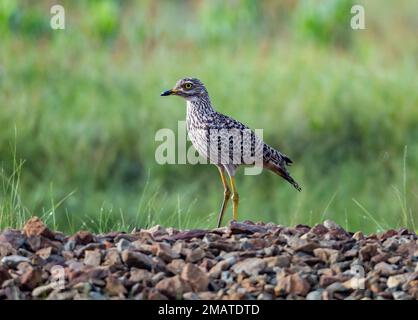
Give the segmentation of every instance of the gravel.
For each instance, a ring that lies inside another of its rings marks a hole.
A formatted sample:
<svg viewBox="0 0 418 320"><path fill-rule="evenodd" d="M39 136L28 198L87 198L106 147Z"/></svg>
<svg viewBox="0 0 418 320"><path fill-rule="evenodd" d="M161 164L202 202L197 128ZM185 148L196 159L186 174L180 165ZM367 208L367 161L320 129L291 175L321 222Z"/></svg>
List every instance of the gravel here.
<svg viewBox="0 0 418 320"><path fill-rule="evenodd" d="M38 217L32 217L21 230L7 229L0 233L0 299L50 299L54 300L87 299L99 300L106 299L183 299L187 300L208 299L239 299L256 300L289 299L323 300L340 299L356 300L383 299L405 300L418 299L418 238L416 234L405 229L387 231L377 234L365 235L361 232L350 233L331 220L311 227L304 225L286 227L270 223L232 222L226 227L210 230L178 230L157 225L149 229L134 230L131 234L116 232L105 234L93 234L87 231L80 231L70 237L50 230Z"/></svg>

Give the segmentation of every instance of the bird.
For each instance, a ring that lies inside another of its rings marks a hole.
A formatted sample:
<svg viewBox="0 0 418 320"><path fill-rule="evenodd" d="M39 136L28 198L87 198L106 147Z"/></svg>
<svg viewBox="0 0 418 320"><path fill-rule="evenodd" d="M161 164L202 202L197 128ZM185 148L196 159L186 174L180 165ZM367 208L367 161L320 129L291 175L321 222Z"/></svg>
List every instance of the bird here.
<svg viewBox="0 0 418 320"><path fill-rule="evenodd" d="M177 81L174 87L161 93L161 96L178 96L185 99L187 108L186 117L186 127L192 144L199 154L207 159L218 168L224 191L223 199L217 221L217 227L220 228L229 199L232 198L233 206L233 220L238 222L238 214L239 196L236 185L235 176L237 169L242 165L254 164L270 170L290 183L296 190L301 191L301 187L292 177L287 169L293 162L289 157L267 144L260 138L249 127L234 119L215 110L213 106L208 92L204 84L199 79L192 77L186 77ZM259 161L256 161L256 154L258 154ZM226 176L225 171L229 177L229 184Z"/></svg>

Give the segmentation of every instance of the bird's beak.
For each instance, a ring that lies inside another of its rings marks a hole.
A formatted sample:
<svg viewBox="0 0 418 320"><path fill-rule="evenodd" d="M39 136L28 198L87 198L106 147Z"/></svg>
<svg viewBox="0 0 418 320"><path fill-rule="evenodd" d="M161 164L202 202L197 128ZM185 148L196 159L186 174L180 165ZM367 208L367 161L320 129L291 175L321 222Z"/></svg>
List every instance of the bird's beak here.
<svg viewBox="0 0 418 320"><path fill-rule="evenodd" d="M172 89L165 91L161 93L161 96L167 96L174 95L178 92L176 91L178 90Z"/></svg>

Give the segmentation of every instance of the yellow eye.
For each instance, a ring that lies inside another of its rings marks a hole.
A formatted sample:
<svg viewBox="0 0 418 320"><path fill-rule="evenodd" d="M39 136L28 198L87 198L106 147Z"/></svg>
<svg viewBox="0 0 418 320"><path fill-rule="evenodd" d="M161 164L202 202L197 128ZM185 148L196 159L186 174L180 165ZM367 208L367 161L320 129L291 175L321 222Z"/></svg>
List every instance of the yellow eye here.
<svg viewBox="0 0 418 320"><path fill-rule="evenodd" d="M185 83L184 88L187 89L191 89L192 88L192 84L190 83Z"/></svg>

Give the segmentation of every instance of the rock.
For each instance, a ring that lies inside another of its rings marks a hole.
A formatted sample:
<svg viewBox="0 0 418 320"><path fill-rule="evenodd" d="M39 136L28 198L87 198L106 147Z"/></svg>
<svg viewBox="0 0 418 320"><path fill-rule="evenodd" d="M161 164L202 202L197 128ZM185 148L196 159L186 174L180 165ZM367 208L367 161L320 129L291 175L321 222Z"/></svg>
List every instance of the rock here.
<svg viewBox="0 0 418 320"><path fill-rule="evenodd" d="M147 230L144 231L146 231L154 237L154 238L160 236L166 235L167 233L165 228L159 225L156 225Z"/></svg>
<svg viewBox="0 0 418 320"><path fill-rule="evenodd" d="M255 276L259 274L260 272L266 268L266 263L263 259L259 258L248 258L237 263L232 267L232 271L233 271L237 274L239 274L243 272L249 276L253 275Z"/></svg>
<svg viewBox="0 0 418 320"><path fill-rule="evenodd" d="M104 259L103 265L105 266L114 267L120 267L122 264L121 258L119 253L118 249L112 248L107 250L106 255Z"/></svg>
<svg viewBox="0 0 418 320"><path fill-rule="evenodd" d="M397 300L413 300L413 297L402 291L396 291L392 293L394 299Z"/></svg>
<svg viewBox="0 0 418 320"><path fill-rule="evenodd" d="M323 290L314 290L316 291L312 291L307 294L306 299L307 300L322 300L322 296Z"/></svg>
<svg viewBox="0 0 418 320"><path fill-rule="evenodd" d="M318 248L318 243L311 241L302 239L298 237L292 237L288 242L289 246L294 250L297 252L300 251L308 253L312 253L314 249Z"/></svg>
<svg viewBox="0 0 418 320"><path fill-rule="evenodd" d="M208 287L209 283L209 277L206 272L203 271L198 267L193 264L189 263L187 263L184 267L181 274L181 278L191 285L192 288L195 292L206 291Z"/></svg>
<svg viewBox="0 0 418 320"><path fill-rule="evenodd" d="M223 251L229 252L236 251L239 249L239 245L238 243L234 241L221 240L217 240L209 243L209 248L213 249L217 249Z"/></svg>
<svg viewBox="0 0 418 320"><path fill-rule="evenodd" d="M189 240L195 238L202 238L206 235L208 231L204 230L189 230L191 231L180 232L173 236L172 239L175 240Z"/></svg>
<svg viewBox="0 0 418 320"><path fill-rule="evenodd" d="M168 297L175 299L180 299L183 295L183 294L192 290L190 285L178 275L169 278L165 278L156 284L155 288Z"/></svg>
<svg viewBox="0 0 418 320"><path fill-rule="evenodd" d="M123 238L122 237L117 243L116 247L119 252L120 253L121 253L125 250L130 249L132 247L131 242Z"/></svg>
<svg viewBox="0 0 418 320"><path fill-rule="evenodd" d="M339 282L341 283L351 279L352 277L352 275L346 275L340 274L338 275L333 276L325 275L321 275L319 283L320 287L325 288L332 284L332 283Z"/></svg>
<svg viewBox="0 0 418 320"><path fill-rule="evenodd" d="M51 292L47 298L47 300L69 300L74 299L74 298L78 293L76 290L72 290L61 292L59 290L55 290Z"/></svg>
<svg viewBox="0 0 418 320"><path fill-rule="evenodd" d="M101 252L97 250L87 250L86 252L85 250L84 264L96 267L100 265L101 263Z"/></svg>
<svg viewBox="0 0 418 320"><path fill-rule="evenodd" d="M168 300L167 296L166 296L156 289L155 288L151 288L150 290L146 292L146 299L151 300ZM143 300L145 298L139 298L139 300Z"/></svg>
<svg viewBox="0 0 418 320"><path fill-rule="evenodd" d="M50 239L54 239L54 233L50 231L40 218L39 218L35 216L28 220L23 228L23 233L24 233L26 237L37 236L42 236Z"/></svg>
<svg viewBox="0 0 418 320"><path fill-rule="evenodd" d="M393 275L399 273L395 265L389 264L385 262L379 262L379 263L375 265L374 270L378 272L382 275L384 276L388 276Z"/></svg>
<svg viewBox="0 0 418 320"><path fill-rule="evenodd" d="M144 281L151 281L152 275L152 273L145 269L140 269L132 268L130 272L130 274L129 281L135 283L141 282Z"/></svg>
<svg viewBox="0 0 418 320"><path fill-rule="evenodd" d="M166 266L167 270L174 274L180 274L182 271L185 264L184 260L180 259L174 259Z"/></svg>
<svg viewBox="0 0 418 320"><path fill-rule="evenodd" d="M17 230L9 229L7 229L1 233L0 234L0 243L9 243L13 248L17 250L18 249L25 243L25 238L21 232Z"/></svg>
<svg viewBox="0 0 418 320"><path fill-rule="evenodd" d="M214 266L210 269L209 274L212 278L218 278L223 270L225 270L235 263L236 259L235 257L230 257L230 258L223 260L219 262Z"/></svg>
<svg viewBox="0 0 418 320"><path fill-rule="evenodd" d="M352 238L357 241L364 239L364 235L361 231L357 231L357 232L353 234Z"/></svg>
<svg viewBox="0 0 418 320"><path fill-rule="evenodd" d="M313 252L316 257L317 257L324 262L328 263L333 264L337 262L340 256L340 252L337 250L325 248L315 248Z"/></svg>
<svg viewBox="0 0 418 320"><path fill-rule="evenodd" d="M326 288L326 291L333 294L333 293L338 292L345 292L351 289L348 288L346 287L341 283L339 282L335 282L331 284Z"/></svg>
<svg viewBox="0 0 418 320"><path fill-rule="evenodd" d="M393 264L398 264L402 259L402 257L400 256L393 256L387 259L388 263Z"/></svg>
<svg viewBox="0 0 418 320"><path fill-rule="evenodd" d="M95 242L95 238L93 235L93 234L88 231L85 231L81 230L83 231L79 231L69 239L72 240L78 245L86 245L90 243Z"/></svg>
<svg viewBox="0 0 418 320"><path fill-rule="evenodd" d="M237 222L233 221L232 220L229 226L229 227L232 233L235 234L245 233L249 234L256 233L264 233L268 230L266 228L261 226L244 223Z"/></svg>
<svg viewBox="0 0 418 320"><path fill-rule="evenodd" d="M21 285L31 290L35 288L37 286L42 282L42 273L40 269L36 268L30 268L20 277L20 281Z"/></svg>
<svg viewBox="0 0 418 320"><path fill-rule="evenodd" d="M395 230L391 229L392 230L388 230L378 235L378 238L382 241L384 241L389 238L396 236L399 233Z"/></svg>
<svg viewBox="0 0 418 320"><path fill-rule="evenodd" d="M288 294L303 296L306 296L310 289L310 284L303 278L299 274L295 273L287 276L279 277L277 280L277 285L275 288L275 292L276 296L280 296L284 292Z"/></svg>
<svg viewBox="0 0 418 320"><path fill-rule="evenodd" d="M193 250L187 255L186 260L188 262L194 263L199 261L204 258L206 254L204 250L201 248L199 247Z"/></svg>
<svg viewBox="0 0 418 320"><path fill-rule="evenodd" d="M373 256L377 254L377 245L375 244L366 244L365 246L360 249L359 254L360 258L364 261L369 261Z"/></svg>
<svg viewBox="0 0 418 320"><path fill-rule="evenodd" d="M64 245L64 250L70 252L74 250L76 246L76 241L72 239L69 239Z"/></svg>
<svg viewBox="0 0 418 320"><path fill-rule="evenodd" d="M327 233L328 232L328 228L327 228L322 224L317 224L310 230L310 234L311 233L318 235L323 235Z"/></svg>
<svg viewBox="0 0 418 320"><path fill-rule="evenodd" d="M45 237L41 236L34 235L27 238L26 242L29 246L31 251L35 252L41 249L51 247L58 249L62 246L60 243L53 241Z"/></svg>
<svg viewBox="0 0 418 320"><path fill-rule="evenodd" d="M154 275L151 277L151 281L152 285L154 285L160 281L165 277L165 273L163 272L158 272L158 273Z"/></svg>
<svg viewBox="0 0 418 320"><path fill-rule="evenodd" d="M216 294L212 292L208 291L204 291L206 292L201 292L197 293L198 297L202 300L212 300L216 298Z"/></svg>
<svg viewBox="0 0 418 320"><path fill-rule="evenodd" d="M362 277L352 277L352 278L348 280L343 283L344 287L348 289L359 290L364 290L366 287L366 278Z"/></svg>
<svg viewBox="0 0 418 320"><path fill-rule="evenodd" d="M11 279L11 277L8 271L4 268L0 266L0 287L2 286L5 281Z"/></svg>
<svg viewBox="0 0 418 320"><path fill-rule="evenodd" d="M338 230L342 230L344 229L335 222L331 220L328 220L328 219L324 221L323 225L328 229L332 230L334 229Z"/></svg>
<svg viewBox="0 0 418 320"><path fill-rule="evenodd" d="M145 269L150 270L152 269L153 263L152 259L147 256L144 254L138 252L134 252L129 250L124 250L122 253L122 261L129 267L133 267Z"/></svg>
<svg viewBox="0 0 418 320"><path fill-rule="evenodd" d="M397 288L401 286L408 281L408 278L409 274L401 274L397 275L391 276L387 279L387 287L390 288Z"/></svg>
<svg viewBox="0 0 418 320"><path fill-rule="evenodd" d="M98 292L90 291L92 292L88 292L88 294L90 298L90 299L95 300L106 300L107 298L106 296Z"/></svg>
<svg viewBox="0 0 418 320"><path fill-rule="evenodd" d="M53 251L53 248L51 247L44 247L46 248L42 248L37 251L36 254L38 256L45 260L47 260L51 255Z"/></svg>
<svg viewBox="0 0 418 320"><path fill-rule="evenodd" d="M275 268L273 267L285 268L290 266L290 259L289 257L284 255L279 255L281 256L276 256L264 258L264 262L265 261L268 268Z"/></svg>
<svg viewBox="0 0 418 320"><path fill-rule="evenodd" d="M11 244L7 242L0 242L0 258L1 258L8 255L13 255L17 254L17 250L13 248Z"/></svg>
<svg viewBox="0 0 418 320"><path fill-rule="evenodd" d="M54 283L52 283L50 284L44 285L37 287L34 290L33 288L32 295L33 297L37 298L43 295L47 294L53 290L54 288Z"/></svg>
<svg viewBox="0 0 418 320"><path fill-rule="evenodd" d="M127 292L126 288L124 287L119 279L114 276L109 276L106 280L106 285L105 289L106 293L110 295L111 296L123 296L128 293Z"/></svg>
<svg viewBox="0 0 418 320"><path fill-rule="evenodd" d="M155 244L156 251L156 255L162 259L167 263L171 262L174 258L175 259L179 258L179 254L173 251L169 245L165 243L159 243Z"/></svg>
<svg viewBox="0 0 418 320"><path fill-rule="evenodd" d="M16 268L19 263L25 262L30 263L30 259L29 258L17 255L10 255L12 256L7 256L2 258L1 261L1 263L9 268Z"/></svg>
<svg viewBox="0 0 418 320"><path fill-rule="evenodd" d="M183 299L186 300L198 300L200 299L198 295L196 293L192 292L187 292L183 294Z"/></svg>
<svg viewBox="0 0 418 320"><path fill-rule="evenodd" d="M106 247L104 244L100 243L90 243L88 244L83 246L75 250L74 252L77 257L79 257L83 255L85 251L91 250L102 249L106 249Z"/></svg>

